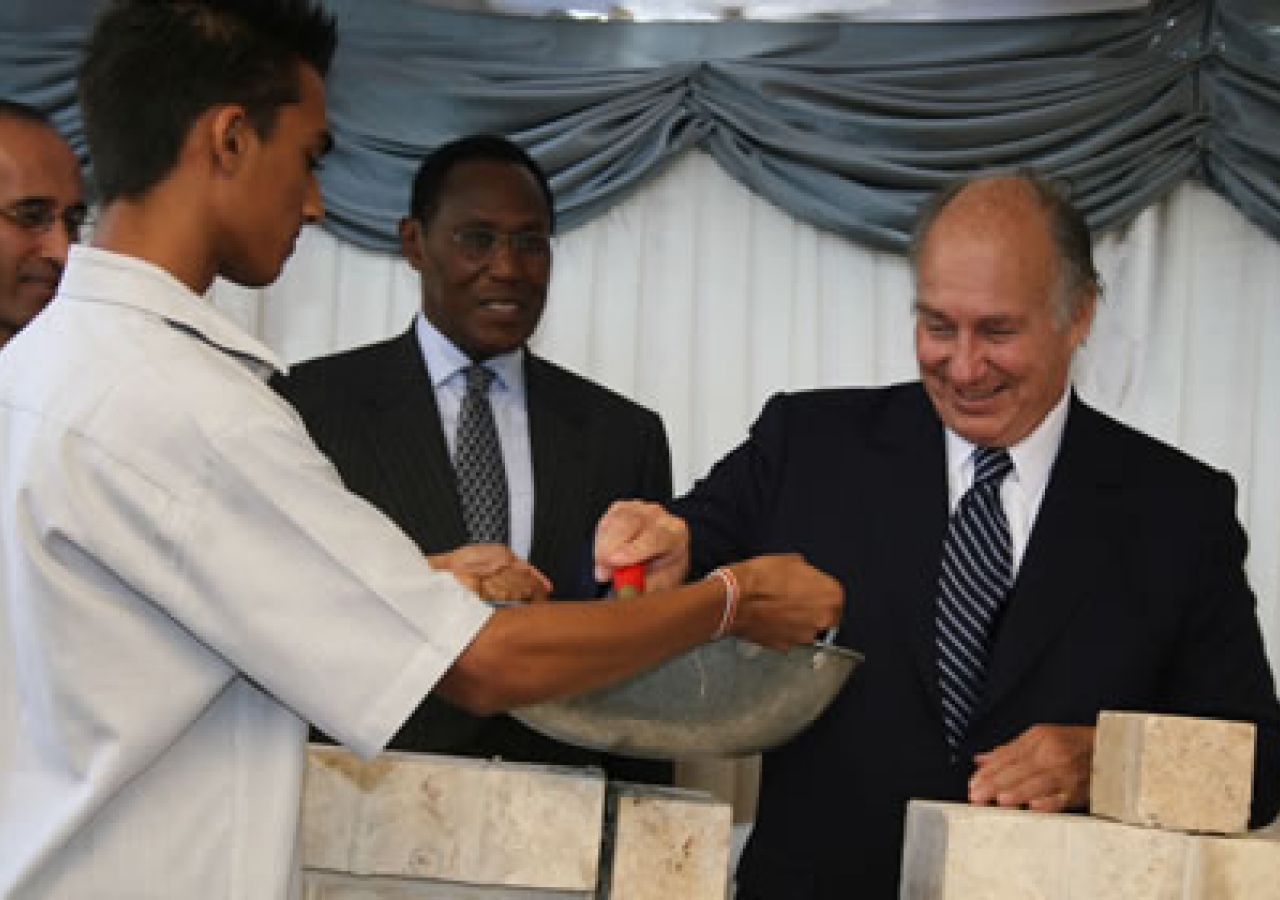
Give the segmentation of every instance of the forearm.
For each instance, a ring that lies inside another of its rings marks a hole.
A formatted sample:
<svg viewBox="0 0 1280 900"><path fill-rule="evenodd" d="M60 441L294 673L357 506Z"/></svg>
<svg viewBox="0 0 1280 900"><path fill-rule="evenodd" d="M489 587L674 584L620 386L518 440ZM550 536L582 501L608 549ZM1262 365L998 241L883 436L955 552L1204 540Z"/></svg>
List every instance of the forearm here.
<svg viewBox="0 0 1280 900"><path fill-rule="evenodd" d="M806 564L797 553L755 558L732 566L722 577L652 594L604 602L566 602L500 610L492 617L442 680L440 691L473 712L485 713L595 688L651 666L725 631L767 647L780 649L813 640L817 632L840 621L844 591L836 580Z"/></svg>
<svg viewBox="0 0 1280 900"><path fill-rule="evenodd" d="M724 587L717 581L692 584L665 593L605 602L565 602L499 609L439 684L439 690L450 699L477 713L490 713L533 702L590 690L654 665L710 638L721 622L725 600Z"/></svg>

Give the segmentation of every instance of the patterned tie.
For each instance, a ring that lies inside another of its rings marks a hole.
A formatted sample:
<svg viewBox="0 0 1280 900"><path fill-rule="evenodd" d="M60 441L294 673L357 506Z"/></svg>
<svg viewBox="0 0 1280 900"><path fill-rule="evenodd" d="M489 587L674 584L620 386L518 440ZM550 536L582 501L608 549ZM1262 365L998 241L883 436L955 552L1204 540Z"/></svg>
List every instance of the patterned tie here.
<svg viewBox="0 0 1280 900"><path fill-rule="evenodd" d="M946 738L953 751L959 747L983 692L993 636L991 627L1012 584L1012 546L1008 524L999 496L1000 481L1014 468L1006 449L979 447L974 452L974 481L951 518L943 548L936 627L939 681Z"/></svg>
<svg viewBox="0 0 1280 900"><path fill-rule="evenodd" d="M508 492L500 444L487 392L495 376L493 372L478 363L473 363L464 370L466 389L459 413L454 463L460 501L469 541L507 543L509 535Z"/></svg>

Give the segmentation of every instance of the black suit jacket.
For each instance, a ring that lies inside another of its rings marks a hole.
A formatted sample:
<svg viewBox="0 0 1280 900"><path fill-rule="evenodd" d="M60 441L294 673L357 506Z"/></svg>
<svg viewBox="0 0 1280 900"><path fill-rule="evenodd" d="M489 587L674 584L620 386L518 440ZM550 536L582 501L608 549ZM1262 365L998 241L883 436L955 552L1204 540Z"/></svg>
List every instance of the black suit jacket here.
<svg viewBox="0 0 1280 900"><path fill-rule="evenodd" d="M951 763L942 728L933 631L940 555L948 514L944 432L920 384L873 390L834 390L773 398L746 440L672 508L690 522L695 570L765 552L796 551L843 582L848 598L839 641L866 654L866 661L825 714L800 737L765 756L758 819L738 872L743 896L785 899L896 898L905 806L910 797L964 800L972 754L1009 740L1035 723L1092 724L1100 710L1141 710L1249 720L1260 724L1255 784L1255 821L1270 819L1280 804L1280 711L1243 568L1246 540L1235 514L1232 479L1093 410L1073 397L1060 449L995 641L986 699L975 715L961 764Z"/></svg>
<svg viewBox="0 0 1280 900"><path fill-rule="evenodd" d="M432 387L415 333L412 328L397 338L297 365L274 385L297 408L317 445L333 462L349 488L383 510L427 553L449 551L467 542L452 466ZM556 597L590 597L598 591L592 577L590 544L596 522L615 498L669 499L671 490L670 458L665 431L658 415L619 395L530 353L526 355L525 371L534 487L534 511L530 560L553 581ZM506 716L475 718L440 698L430 697L391 741L391 748L575 765L603 765L616 777L669 782L669 765L618 760L548 740Z"/></svg>

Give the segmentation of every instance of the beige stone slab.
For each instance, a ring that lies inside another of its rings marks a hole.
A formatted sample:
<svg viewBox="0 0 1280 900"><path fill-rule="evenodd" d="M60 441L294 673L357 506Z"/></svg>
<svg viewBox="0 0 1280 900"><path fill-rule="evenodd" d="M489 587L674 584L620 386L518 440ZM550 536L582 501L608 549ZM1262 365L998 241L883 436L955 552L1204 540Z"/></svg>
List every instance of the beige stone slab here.
<svg viewBox="0 0 1280 900"><path fill-rule="evenodd" d="M569 892L495 886L468 885L432 879L402 879L377 876L364 876L308 870L302 874L302 900L590 900L595 897L594 892Z"/></svg>
<svg viewBox="0 0 1280 900"><path fill-rule="evenodd" d="M1187 890L1184 900L1280 900L1280 843L1273 835L1261 836L1250 835L1229 837L1197 837L1193 839L1188 862Z"/></svg>
<svg viewBox="0 0 1280 900"><path fill-rule="evenodd" d="M1250 805L1256 727L1249 723L1138 713L1104 712L1099 716L1095 742L1090 802L1090 812L1126 823L1195 832L1238 833L1247 829Z"/></svg>
<svg viewBox="0 0 1280 900"><path fill-rule="evenodd" d="M368 771L363 761L346 751L329 747L312 747L309 752L302 797L300 831L300 857L304 866L344 872L353 870L352 854L356 845L355 826L359 819L362 790L359 784Z"/></svg>
<svg viewBox="0 0 1280 900"><path fill-rule="evenodd" d="M1110 898L1114 900L1182 900L1190 838L1185 834L1112 822L1081 815L1068 815L1067 820L1067 892L1063 895L1070 900L1085 898Z"/></svg>
<svg viewBox="0 0 1280 900"><path fill-rule="evenodd" d="M909 803L904 841L900 898L907 900L1065 900L1068 837L1066 817L933 801L913 800Z"/></svg>
<svg viewBox="0 0 1280 900"><path fill-rule="evenodd" d="M904 848L901 899L906 900L1081 900L1086 897L1113 900L1182 900L1188 839L1184 834L1130 826L1079 815L1060 815L916 800L909 804Z"/></svg>
<svg viewBox="0 0 1280 900"><path fill-rule="evenodd" d="M314 747L310 750L303 806L302 841L303 865L360 875L437 879L477 885L495 885L563 891L593 891L597 884L605 789L604 777L587 770L574 770L423 754L387 753L366 764L340 747Z"/></svg>
<svg viewBox="0 0 1280 900"><path fill-rule="evenodd" d="M612 788L612 856L608 866L607 900L724 900L728 890L732 807L703 793L638 785L617 785Z"/></svg>

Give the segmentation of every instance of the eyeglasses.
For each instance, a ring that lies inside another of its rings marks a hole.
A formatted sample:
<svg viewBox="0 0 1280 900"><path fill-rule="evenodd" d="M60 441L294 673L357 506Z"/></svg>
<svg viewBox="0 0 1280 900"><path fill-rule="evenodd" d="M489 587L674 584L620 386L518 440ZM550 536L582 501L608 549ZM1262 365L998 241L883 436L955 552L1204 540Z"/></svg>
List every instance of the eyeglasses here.
<svg viewBox="0 0 1280 900"><path fill-rule="evenodd" d="M551 258L552 240L549 235L534 231L505 233L486 228L467 228L454 231L452 237L464 256L476 263L488 261L504 243L515 257L523 263L545 265Z"/></svg>
<svg viewBox="0 0 1280 900"><path fill-rule="evenodd" d="M71 242L79 241L88 219L88 207L82 203L74 203L63 208L59 211L54 201L41 198L28 198L0 207L0 215L19 228L31 235L40 235L48 233L57 221L61 221Z"/></svg>

